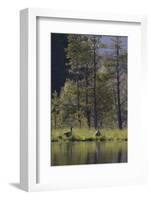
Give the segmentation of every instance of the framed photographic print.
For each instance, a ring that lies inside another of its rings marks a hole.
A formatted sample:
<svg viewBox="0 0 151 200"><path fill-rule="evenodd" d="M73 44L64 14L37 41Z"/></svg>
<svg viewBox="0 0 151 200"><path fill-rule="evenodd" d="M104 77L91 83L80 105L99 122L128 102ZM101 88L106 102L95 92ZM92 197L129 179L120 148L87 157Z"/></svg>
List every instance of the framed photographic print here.
<svg viewBox="0 0 151 200"><path fill-rule="evenodd" d="M27 191L49 190L56 189L105 186L112 185L123 185L141 183L146 181L147 174L146 169L145 142L145 138L143 118L141 114L141 106L146 66L146 16L131 16L115 15L95 13L77 13L69 11L55 11L44 9L25 9L20 12L21 19L20 28L21 32L20 43L21 44L20 97L21 101L20 106L21 115L20 126L21 139L20 146L20 177L21 187Z"/></svg>

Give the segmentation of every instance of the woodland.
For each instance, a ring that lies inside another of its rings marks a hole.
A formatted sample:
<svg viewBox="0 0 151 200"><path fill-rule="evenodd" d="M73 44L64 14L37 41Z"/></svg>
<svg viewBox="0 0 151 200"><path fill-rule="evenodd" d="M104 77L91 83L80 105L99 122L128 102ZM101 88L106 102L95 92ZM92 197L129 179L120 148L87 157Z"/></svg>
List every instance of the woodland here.
<svg viewBox="0 0 151 200"><path fill-rule="evenodd" d="M128 38L124 36L88 35L76 34L61 34L53 33L51 41L52 49L51 54L53 59L52 64L52 72L56 70L53 68L57 66L57 73L52 73L51 113L51 141L70 140L83 141L99 139L100 140L109 140L114 139L127 140L127 72L127 48ZM55 41L52 41L55 36L59 37L62 42L60 50ZM61 52L60 59L63 59L63 63L57 64L58 57L56 49ZM54 59L53 53L54 49L56 55ZM57 74L59 71L63 70L63 73ZM56 48L53 47L55 42ZM62 80L61 84L58 83Z"/></svg>

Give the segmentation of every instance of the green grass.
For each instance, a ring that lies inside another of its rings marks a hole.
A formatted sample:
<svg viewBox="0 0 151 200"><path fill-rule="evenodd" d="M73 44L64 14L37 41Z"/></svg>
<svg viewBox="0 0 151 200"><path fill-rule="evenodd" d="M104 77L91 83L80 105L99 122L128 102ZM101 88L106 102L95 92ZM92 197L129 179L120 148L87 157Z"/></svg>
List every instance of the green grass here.
<svg viewBox="0 0 151 200"><path fill-rule="evenodd" d="M124 141L122 140L127 141L127 129L121 129L123 130L115 129L102 129L101 132L101 136L97 137L95 135L96 130L92 128L92 129L83 128L79 129L77 128L73 128L72 135L73 136L67 137L63 134L71 129L67 128L63 128L65 129L54 129L52 130L51 141L70 141L68 140L75 141L92 141L96 140L105 141Z"/></svg>

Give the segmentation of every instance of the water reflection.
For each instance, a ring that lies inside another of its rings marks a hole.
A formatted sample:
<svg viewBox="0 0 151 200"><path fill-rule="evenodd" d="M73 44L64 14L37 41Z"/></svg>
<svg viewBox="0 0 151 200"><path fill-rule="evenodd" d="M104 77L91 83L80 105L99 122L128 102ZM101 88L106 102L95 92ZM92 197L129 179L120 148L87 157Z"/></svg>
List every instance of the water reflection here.
<svg viewBox="0 0 151 200"><path fill-rule="evenodd" d="M62 143L56 142L52 142L51 147L51 164L52 166L63 165L71 165L86 164L107 163L116 163L127 162L127 142L115 142L111 141L107 142L101 142L97 141L99 142L60 142Z"/></svg>

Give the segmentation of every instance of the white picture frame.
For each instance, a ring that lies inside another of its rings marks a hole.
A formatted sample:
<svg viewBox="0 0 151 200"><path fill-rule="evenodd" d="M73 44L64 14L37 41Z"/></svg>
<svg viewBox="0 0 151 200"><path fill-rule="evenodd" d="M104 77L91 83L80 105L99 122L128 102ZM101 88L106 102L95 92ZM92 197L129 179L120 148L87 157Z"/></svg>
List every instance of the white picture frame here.
<svg viewBox="0 0 151 200"><path fill-rule="evenodd" d="M39 154L42 152L39 148L39 141L37 132L39 127L38 125L39 119L38 114L38 88L39 84L37 76L38 76L37 67L38 60L37 53L38 40L37 39L37 18L57 19L61 19L62 21L66 19L72 21L76 20L85 22L86 21L93 23L94 22L101 22L99 21L114 23L127 24L128 26L132 26L135 24L139 24L140 36L141 59L140 67L142 79L144 79L147 62L146 54L147 49L147 45L146 36L147 32L146 17L141 15L137 16L130 16L107 14L79 12L65 11L57 11L46 9L35 9L27 9L21 10L20 15L20 180L21 188L27 191L36 191L43 190L60 189L78 187L91 187L95 186L116 185L125 185L129 184L142 183L146 182L147 175L146 170L145 145L144 144L145 136L145 132L141 139L138 143L143 145L142 158L142 164L138 168L138 172L133 176L130 172L131 168L128 170L129 174L126 179L126 177L117 178L117 181L114 176L112 179L113 180L103 177L104 182L97 181L97 174L94 178L96 184L91 182L87 184L87 180L83 181L82 184L78 183L77 181L75 185L72 181L69 183L63 183L63 181L59 184L48 181L49 182L40 182L38 177L41 172L39 160ZM74 170L82 174L82 168L75 169L77 168L74 165ZM92 166L92 169L98 171L100 166ZM45 172L44 177L48 176ZM117 168L115 164L113 168ZM51 180L51 177L47 178ZM111 176L114 174L110 174Z"/></svg>

